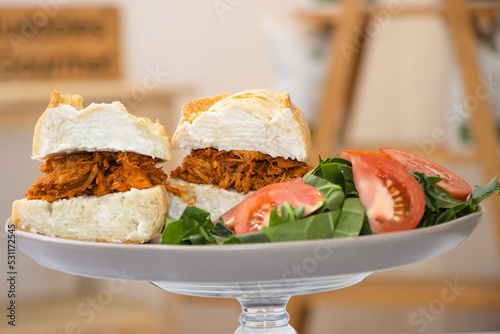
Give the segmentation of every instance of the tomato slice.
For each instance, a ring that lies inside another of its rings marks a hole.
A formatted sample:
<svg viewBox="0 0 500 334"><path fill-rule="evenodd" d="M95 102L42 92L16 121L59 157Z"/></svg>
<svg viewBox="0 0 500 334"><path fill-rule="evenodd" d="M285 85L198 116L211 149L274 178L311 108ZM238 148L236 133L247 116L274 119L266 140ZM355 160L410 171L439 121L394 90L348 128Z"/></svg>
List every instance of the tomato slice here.
<svg viewBox="0 0 500 334"><path fill-rule="evenodd" d="M391 159L371 154L363 154L357 153L350 156L353 167L353 177L360 199L364 206L373 233L382 233L408 230L416 228L423 216L425 208L425 199L424 194L417 180L399 163Z"/></svg>
<svg viewBox="0 0 500 334"><path fill-rule="evenodd" d="M380 151L390 156L395 160L402 164L406 168L411 170L414 172L420 172L425 174L428 176L437 176L444 179L435 185L446 191L454 197L463 201L465 201L472 191L472 189L467 182L454 173L434 162L413 154L403 151L395 149L381 147Z"/></svg>
<svg viewBox="0 0 500 334"><path fill-rule="evenodd" d="M378 156L382 157L389 158L389 156L381 152L368 151L360 150L344 150L340 153L339 157L347 160L351 161L351 155L357 154L366 155L371 155Z"/></svg>
<svg viewBox="0 0 500 334"><path fill-rule="evenodd" d="M236 205L226 212L220 217L229 229L234 231L234 223L236 207L239 205ZM299 177L300 178L296 178L289 181L287 182L302 183L303 183L303 179ZM219 220L219 218L214 221L213 220L214 226Z"/></svg>
<svg viewBox="0 0 500 334"><path fill-rule="evenodd" d="M322 195L316 188L308 184L304 184L302 179L299 178L292 181L281 183L272 184L262 188L247 196L241 203L237 205L234 214L234 228L235 234L239 235L258 231L263 227L269 226L270 214L274 208L287 202L293 207L304 207L305 211L304 215L306 216L317 210L322 204Z"/></svg>

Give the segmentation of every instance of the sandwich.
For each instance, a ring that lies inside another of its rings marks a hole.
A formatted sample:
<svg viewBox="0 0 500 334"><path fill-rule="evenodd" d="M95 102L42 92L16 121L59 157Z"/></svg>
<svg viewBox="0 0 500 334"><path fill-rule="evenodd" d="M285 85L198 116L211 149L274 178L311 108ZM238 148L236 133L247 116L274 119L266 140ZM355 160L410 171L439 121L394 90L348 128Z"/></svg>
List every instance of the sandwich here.
<svg viewBox="0 0 500 334"><path fill-rule="evenodd" d="M187 205L194 205L211 213L212 220L216 220L223 214L235 206L249 194L269 184L284 182L301 177L311 169L307 162L310 154L311 140L309 126L302 111L292 103L288 93L277 93L262 89L241 92L233 95L223 94L197 99L184 105L178 126L172 137L172 145L174 149L186 149L191 151L183 160L182 164L170 172L170 185L178 189L180 194L169 192L170 205L168 215L169 219L178 220Z"/></svg>
<svg viewBox="0 0 500 334"><path fill-rule="evenodd" d="M14 201L12 208L12 220L16 229L56 237L88 241L122 243L141 243L149 241L161 232L168 207L167 188L171 193L177 191L168 184L168 178L160 164L173 158L170 140L161 124L131 115L120 102L92 104L83 109L81 96L66 94L54 91L49 105L36 124L34 132L32 157L45 163L39 168L43 174L26 193L26 198Z"/></svg>

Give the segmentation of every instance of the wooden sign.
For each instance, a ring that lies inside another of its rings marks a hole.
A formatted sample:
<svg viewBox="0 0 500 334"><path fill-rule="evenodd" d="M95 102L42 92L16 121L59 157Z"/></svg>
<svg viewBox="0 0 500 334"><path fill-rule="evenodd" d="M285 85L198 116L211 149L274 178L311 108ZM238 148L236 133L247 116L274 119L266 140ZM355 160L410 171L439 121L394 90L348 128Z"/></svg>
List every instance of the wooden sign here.
<svg viewBox="0 0 500 334"><path fill-rule="evenodd" d="M91 8L63 7L54 1L50 6L48 1L45 5L34 8L0 8L0 81L21 81L75 79L103 79L120 78L121 72L118 12L116 8Z"/></svg>

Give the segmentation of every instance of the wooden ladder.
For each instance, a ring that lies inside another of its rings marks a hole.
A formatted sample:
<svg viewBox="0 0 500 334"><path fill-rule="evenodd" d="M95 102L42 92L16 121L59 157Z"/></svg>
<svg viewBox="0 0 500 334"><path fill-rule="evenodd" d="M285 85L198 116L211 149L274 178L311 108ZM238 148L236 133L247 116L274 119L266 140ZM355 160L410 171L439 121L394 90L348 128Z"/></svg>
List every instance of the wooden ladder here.
<svg viewBox="0 0 500 334"><path fill-rule="evenodd" d="M363 0L344 0L340 11L311 10L299 13L302 17L320 25L334 25L335 29L330 36L330 53L329 65L313 140L312 158L331 156L341 151L343 144L343 131L351 104L357 74L363 50L361 36L370 17L387 8L377 7L368 7ZM313 308L319 306L385 306L398 307L403 306L426 305L438 296L443 287L442 280L430 279L407 280L403 279L389 281L370 277L366 281L348 289L311 295L295 296L289 303L292 325L299 333L303 333L307 317ZM471 17L473 13L482 11L500 13L500 4L491 2L467 4L465 0L443 0L442 6L410 7L398 10L396 15L430 15L442 14L452 35L465 94L472 97L478 95L478 91L487 91L482 79L477 52L477 39L474 31ZM485 183L493 176L500 176L500 157L496 124L490 103L487 98L477 98L478 102L474 110L469 110L472 132L474 140L474 156L481 165ZM463 309L500 309L500 279L490 281L469 281L464 283L469 287L466 297L453 307ZM494 196L487 200L494 211L497 239L500 248L500 196Z"/></svg>

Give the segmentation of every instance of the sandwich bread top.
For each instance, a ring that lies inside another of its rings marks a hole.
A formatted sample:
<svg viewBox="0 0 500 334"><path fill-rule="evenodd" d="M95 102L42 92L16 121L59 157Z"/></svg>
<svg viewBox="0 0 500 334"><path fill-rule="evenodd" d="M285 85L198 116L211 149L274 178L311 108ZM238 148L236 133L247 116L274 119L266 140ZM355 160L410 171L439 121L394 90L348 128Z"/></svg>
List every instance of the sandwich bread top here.
<svg viewBox="0 0 500 334"><path fill-rule="evenodd" d="M192 101L183 106L181 119L172 139L173 148L177 149L181 148L198 149L212 147L222 151L243 150L256 151L267 154L273 157L281 157L295 159L299 161L308 161L311 142L309 126L301 110L290 101L289 94L285 92L280 94L267 90L260 89L241 92L233 95L225 94L216 95L212 98L206 97Z"/></svg>
<svg viewBox="0 0 500 334"><path fill-rule="evenodd" d="M120 102L114 102L110 104L90 104L87 108L82 108L82 98L78 95L63 94L58 91L54 91L49 105L36 124L34 133L32 158L42 160L53 154L82 152L105 151L121 151L132 152L171 161L172 155L172 149L170 139L167 135L164 128L158 121L154 124L150 119L137 117L130 114Z"/></svg>

